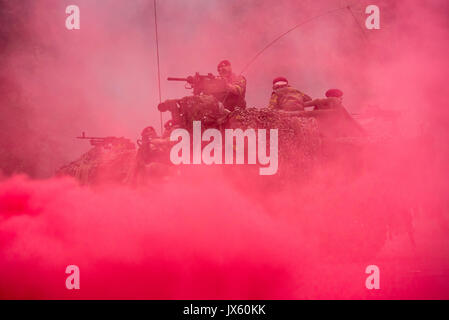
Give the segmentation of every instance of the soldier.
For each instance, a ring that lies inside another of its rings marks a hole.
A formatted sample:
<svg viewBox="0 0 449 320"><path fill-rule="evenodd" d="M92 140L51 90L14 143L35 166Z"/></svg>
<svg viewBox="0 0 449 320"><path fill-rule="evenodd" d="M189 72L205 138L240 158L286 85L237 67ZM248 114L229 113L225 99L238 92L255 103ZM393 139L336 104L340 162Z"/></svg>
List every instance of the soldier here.
<svg viewBox="0 0 449 320"><path fill-rule="evenodd" d="M314 110L336 109L340 108L342 107L343 93L341 90L337 89L330 89L325 93L326 97L325 99L315 99L311 101L305 103L306 108L307 107L314 106Z"/></svg>
<svg viewBox="0 0 449 320"><path fill-rule="evenodd" d="M288 84L288 80L284 77L278 77L273 80L273 91L269 103L269 108L281 110L292 111L304 111L304 103L311 100L309 96L296 89L292 87Z"/></svg>
<svg viewBox="0 0 449 320"><path fill-rule="evenodd" d="M243 76L234 74L230 63L228 60L223 60L217 65L217 70L221 78L225 80L226 85L225 86L226 91L223 97L219 97L218 100L223 103L224 107L232 112L236 108L246 108L245 94L246 92L246 80Z"/></svg>
<svg viewBox="0 0 449 320"><path fill-rule="evenodd" d="M157 135L156 131L153 127L149 126L144 128L141 134L141 139L137 140L137 145L139 146L136 157L131 166L127 174L125 181L125 183L136 185L144 183L150 178L164 177L169 171L169 149L173 143L167 138L162 138Z"/></svg>
<svg viewBox="0 0 449 320"><path fill-rule="evenodd" d="M151 126L147 126L149 127L144 128L141 134L141 139L138 140L137 143L139 147L137 155L137 159L141 162L146 163L150 161L156 161L163 162L168 159L164 159L165 155L164 152L170 145L169 139L158 136L155 129Z"/></svg>
<svg viewBox="0 0 449 320"><path fill-rule="evenodd" d="M321 130L331 136L355 136L364 135L365 133L364 129L354 120L342 104L343 96L343 92L338 89L331 89L325 92L326 98L322 99L315 99L305 103L306 107L314 106L314 111L312 111L317 117L318 123L321 128Z"/></svg>

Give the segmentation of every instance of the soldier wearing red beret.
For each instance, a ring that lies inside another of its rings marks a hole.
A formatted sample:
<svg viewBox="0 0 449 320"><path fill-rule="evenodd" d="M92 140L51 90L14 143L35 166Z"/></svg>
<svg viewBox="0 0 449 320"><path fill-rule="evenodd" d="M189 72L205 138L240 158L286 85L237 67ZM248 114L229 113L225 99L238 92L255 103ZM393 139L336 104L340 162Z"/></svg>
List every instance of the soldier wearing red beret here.
<svg viewBox="0 0 449 320"><path fill-rule="evenodd" d="M269 108L281 110L292 111L299 111L304 110L304 102L312 100L309 96L296 89L292 87L288 84L288 80L284 77L278 77L273 80L273 91L269 103Z"/></svg>
<svg viewBox="0 0 449 320"><path fill-rule="evenodd" d="M334 109L342 107L343 93L341 90L337 89L331 89L327 91L326 90L325 96L326 94L326 98L322 99L315 99L311 101L305 103L305 107L314 106L314 110Z"/></svg>

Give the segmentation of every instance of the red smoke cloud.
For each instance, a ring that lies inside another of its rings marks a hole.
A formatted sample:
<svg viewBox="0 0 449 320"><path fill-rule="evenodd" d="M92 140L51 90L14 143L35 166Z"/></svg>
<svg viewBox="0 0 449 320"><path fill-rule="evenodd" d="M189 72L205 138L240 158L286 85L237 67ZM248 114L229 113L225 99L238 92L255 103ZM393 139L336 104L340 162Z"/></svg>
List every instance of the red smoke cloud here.
<svg viewBox="0 0 449 320"><path fill-rule="evenodd" d="M313 178L283 187L273 184L271 188L256 189L242 180L232 182L225 175L197 170L167 182L155 183L140 189L117 186L82 187L69 178L35 181L19 176L3 181L0 186L1 281L0 290L1 298L91 298L214 299L383 298L448 298L448 287L444 279L448 277L447 244L447 201L443 200L447 184L434 181L439 172L434 167L412 173L397 170L396 165L402 158L389 156L382 165L372 159L372 152L359 159L367 166L354 171L342 171L339 164L329 165L327 170L316 173ZM381 291L370 291L365 288L365 268L372 263L381 269ZM65 289L65 267L74 264L79 266L81 273L81 290ZM416 159L417 168L424 169L421 157Z"/></svg>
<svg viewBox="0 0 449 320"><path fill-rule="evenodd" d="M272 46L244 73L248 81L247 96L248 106L266 106L273 76L286 75L292 84L316 98L331 86L343 89L348 110L357 113L370 103L399 113L395 138L380 150L369 150L357 160L351 155L321 167L307 180L281 188L275 185L265 190L256 190L245 180L232 183L225 177L198 170L193 177L179 178L138 189L116 186L82 187L70 179L31 180L19 175L0 182L0 298L265 298L448 298L447 197L447 105L444 94L447 76L447 4L443 1L409 1L405 4L377 1L381 11L381 30L362 32L346 8L318 19L296 30ZM68 31L64 28L65 6L74 1L30 1L26 7L7 0L8 17L21 17L18 31L12 22L4 28L11 34L2 67L9 86L2 86L2 125L1 164L6 173L26 172L35 177L48 177L60 165L78 156L85 149L72 138L84 130L95 135L136 136L148 123L158 128L156 69L152 1L110 1L106 4L85 0L76 0L81 10L81 31ZM228 57L238 73L257 51L290 27L322 13L345 5L338 1L221 1L160 1L159 20L162 77L214 72L217 61ZM81 290L66 290L64 268L73 263L81 268ZM366 265L377 264L381 271L381 291L368 291L365 287ZM187 93L176 84L162 82L163 98L179 97ZM363 1L352 8L360 26L364 26L364 8L370 3ZM355 221L362 216L369 225L362 228ZM409 238L410 224L414 233L415 248ZM378 235L389 235L387 241Z"/></svg>
<svg viewBox="0 0 449 320"><path fill-rule="evenodd" d="M261 208L226 186L200 185L195 188L184 184L171 184L156 186L151 190L135 190L118 187L112 187L96 190L80 187L72 181L67 179L38 182L27 181L22 177L17 177L2 184L2 227L1 294L3 298L19 297L36 298L76 297L133 298L237 298L287 297L291 288L291 272L286 259L288 255L283 246L289 238L275 230L289 228L269 217ZM80 294L67 291L59 282L64 280L64 270L68 264L75 264L81 267L84 286ZM298 244L291 244L288 248L293 249Z"/></svg>
<svg viewBox="0 0 449 320"><path fill-rule="evenodd" d="M377 161L371 148L357 158L364 165L350 168L340 162L330 163L307 179L284 186L256 188L244 179L230 180L218 172L196 169L168 182L158 182L142 188L107 185L95 187L82 187L69 178L32 181L18 175L0 183L1 284L0 293L2 298L90 298L211 299L390 298L448 298L447 218L446 181L437 180L441 167L432 167L438 162L426 160L430 151L421 144L420 152L401 154L384 154L383 161ZM370 291L365 288L365 268L372 263L380 267L381 291ZM81 289L68 291L65 287L65 267L74 264L81 269ZM398 164L405 161L413 155L416 171L398 169Z"/></svg>

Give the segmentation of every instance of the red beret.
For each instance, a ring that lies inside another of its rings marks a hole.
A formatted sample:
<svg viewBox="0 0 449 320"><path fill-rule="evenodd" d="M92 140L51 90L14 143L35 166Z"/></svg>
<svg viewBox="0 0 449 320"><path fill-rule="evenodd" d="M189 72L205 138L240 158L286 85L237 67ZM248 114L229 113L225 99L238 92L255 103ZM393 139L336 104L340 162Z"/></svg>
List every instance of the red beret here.
<svg viewBox="0 0 449 320"><path fill-rule="evenodd" d="M283 81L288 83L288 80L284 77L276 77L273 81L273 85L278 82Z"/></svg>
<svg viewBox="0 0 449 320"><path fill-rule="evenodd" d="M326 97L339 97L343 96L343 92L341 90L337 89L330 89L325 93Z"/></svg>

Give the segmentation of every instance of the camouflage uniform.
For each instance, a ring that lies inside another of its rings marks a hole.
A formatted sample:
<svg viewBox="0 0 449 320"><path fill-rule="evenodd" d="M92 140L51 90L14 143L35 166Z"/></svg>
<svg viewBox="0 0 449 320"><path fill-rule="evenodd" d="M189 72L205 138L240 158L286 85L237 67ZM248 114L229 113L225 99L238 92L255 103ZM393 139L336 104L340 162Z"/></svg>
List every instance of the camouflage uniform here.
<svg viewBox="0 0 449 320"><path fill-rule="evenodd" d="M347 111L342 104L342 100L343 92L338 89L331 89L326 92L326 98L322 99L318 99L305 103L305 107L314 106L314 111L322 134L333 137L356 136L364 135L364 130L351 116Z"/></svg>
<svg viewBox="0 0 449 320"><path fill-rule="evenodd" d="M342 104L341 99L334 97L327 97L329 98L320 99L316 99L307 103L306 102L306 106L315 106L314 110L336 109L342 107Z"/></svg>
<svg viewBox="0 0 449 320"><path fill-rule="evenodd" d="M309 96L294 88L288 85L275 89L272 93L269 104L269 108L284 110L291 111L297 111L304 110L304 103L311 100Z"/></svg>
<svg viewBox="0 0 449 320"><path fill-rule="evenodd" d="M232 73L229 77L223 77L226 83L226 84L230 85L230 91L224 93L222 97L218 97L218 100L222 102L226 109L232 111L236 108L246 108L245 94L246 92L246 80L243 76Z"/></svg>
<svg viewBox="0 0 449 320"><path fill-rule="evenodd" d="M315 106L314 110L338 109L339 109L343 108L342 103L342 99L343 93L341 90L337 89L330 89L325 92L326 98L322 99L316 99L312 101L306 103L305 106Z"/></svg>

